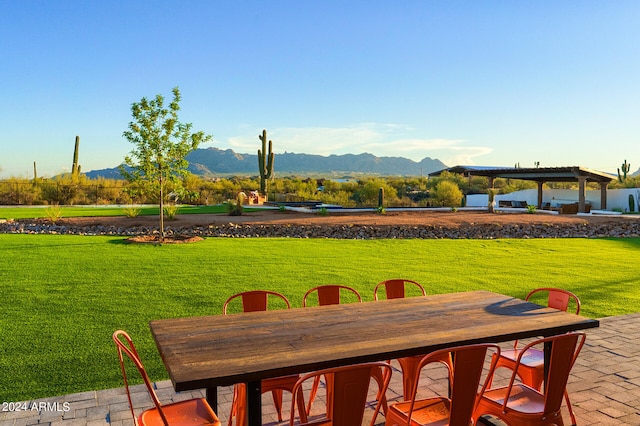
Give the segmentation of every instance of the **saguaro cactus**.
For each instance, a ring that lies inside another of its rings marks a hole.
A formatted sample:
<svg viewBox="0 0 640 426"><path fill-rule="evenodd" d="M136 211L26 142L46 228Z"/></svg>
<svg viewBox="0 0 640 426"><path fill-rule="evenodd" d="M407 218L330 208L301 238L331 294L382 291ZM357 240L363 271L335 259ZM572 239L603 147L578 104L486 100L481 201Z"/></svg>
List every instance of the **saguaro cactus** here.
<svg viewBox="0 0 640 426"><path fill-rule="evenodd" d="M623 165L622 163L622 174L620 168L618 168L618 179L620 183L622 183L626 181L628 172L630 171L630 164L628 164L625 158Z"/></svg>
<svg viewBox="0 0 640 426"><path fill-rule="evenodd" d="M274 167L274 154L272 151L272 141L268 140L268 154L267 151L267 132L265 128L262 134L258 136L262 143L262 149L258 151L258 163L260 179L260 192L263 196L267 195L266 189L267 181L272 175Z"/></svg>
<svg viewBox="0 0 640 426"><path fill-rule="evenodd" d="M75 180L79 177L80 171L80 167L78 163L78 157L80 138L81 137L77 136L75 138L75 144L73 160L72 171L72 176Z"/></svg>
<svg viewBox="0 0 640 426"><path fill-rule="evenodd" d="M37 182L38 177L37 176L37 172L36 161L34 161L33 164L33 183L36 184Z"/></svg>

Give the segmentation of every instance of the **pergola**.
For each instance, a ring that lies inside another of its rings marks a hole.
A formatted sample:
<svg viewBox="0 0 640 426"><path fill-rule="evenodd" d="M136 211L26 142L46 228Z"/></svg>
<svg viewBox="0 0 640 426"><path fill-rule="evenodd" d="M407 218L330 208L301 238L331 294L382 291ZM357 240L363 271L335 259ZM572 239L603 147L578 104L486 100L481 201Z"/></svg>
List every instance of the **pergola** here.
<svg viewBox="0 0 640 426"><path fill-rule="evenodd" d="M606 209L607 188L609 183L615 179L612 175L605 173L578 166L535 168L504 168L473 166L455 166L445 169L430 173L429 176L438 176L445 171L452 173L462 174L465 176L484 176L489 178L489 187L493 189L493 182L495 178L507 178L514 179L529 180L537 182L538 192L538 208L542 208L543 191L542 189L544 182L578 182L579 186L578 211L585 212L586 187L586 182L598 182L601 192L601 208Z"/></svg>

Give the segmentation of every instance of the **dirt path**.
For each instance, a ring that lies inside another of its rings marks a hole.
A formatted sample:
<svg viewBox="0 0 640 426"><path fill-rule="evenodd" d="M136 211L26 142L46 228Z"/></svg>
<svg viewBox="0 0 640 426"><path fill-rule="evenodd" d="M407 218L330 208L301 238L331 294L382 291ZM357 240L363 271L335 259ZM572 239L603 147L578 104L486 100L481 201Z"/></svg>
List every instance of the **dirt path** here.
<svg viewBox="0 0 640 426"><path fill-rule="evenodd" d="M230 216L226 214L197 214L179 215L173 220L165 220L165 225L174 228L196 225L223 224L230 223L267 224L326 225L372 225L376 226L393 225L437 225L445 227L462 227L485 223L505 224L562 223L605 223L625 221L640 221L640 216L601 216L553 215L545 213L493 213L474 211L402 211L379 214L371 212L355 213L345 213L331 212L326 215L270 210L255 212L247 212L240 216ZM131 227L136 226L157 226L159 221L157 216L136 217L138 218L116 217L67 218L61 220L61 224L80 226L98 225Z"/></svg>

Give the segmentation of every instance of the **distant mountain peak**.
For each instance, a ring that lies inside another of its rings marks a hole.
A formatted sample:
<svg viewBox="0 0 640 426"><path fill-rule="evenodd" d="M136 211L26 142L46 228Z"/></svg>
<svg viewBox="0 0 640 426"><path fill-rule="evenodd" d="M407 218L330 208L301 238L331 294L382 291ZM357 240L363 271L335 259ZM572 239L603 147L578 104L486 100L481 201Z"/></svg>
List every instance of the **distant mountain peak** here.
<svg viewBox="0 0 640 426"><path fill-rule="evenodd" d="M378 157L370 153L321 156L312 154L300 154L285 152L275 156L275 172L281 175L286 174L299 174L356 173L387 176L421 176L448 167L439 160L426 157L419 162L401 157ZM226 174L257 175L257 154L240 154L230 149L221 149L214 147L202 148L192 152L186 157L189 162L189 170L196 175L213 176ZM86 174L91 178L100 177L115 178L120 177L117 167L117 168L92 171Z"/></svg>

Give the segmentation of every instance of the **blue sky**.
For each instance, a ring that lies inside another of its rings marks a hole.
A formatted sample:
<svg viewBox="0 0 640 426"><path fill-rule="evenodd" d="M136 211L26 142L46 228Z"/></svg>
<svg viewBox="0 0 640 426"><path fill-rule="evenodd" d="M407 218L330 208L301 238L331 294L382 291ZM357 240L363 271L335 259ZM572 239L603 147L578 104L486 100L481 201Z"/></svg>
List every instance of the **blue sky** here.
<svg viewBox="0 0 640 426"><path fill-rule="evenodd" d="M259 146L258 134L266 127L276 152L310 153L323 155L368 152L378 156L403 156L418 161L427 156L451 164L533 167L535 161L546 167L576 165L613 173L626 158L634 171L640 167L640 2L634 1L332 1L142 1L0 0L0 177L31 177L35 160L40 176L51 176L71 169L75 135L81 136L80 163L84 171L117 166L133 146L121 136L131 119L130 104L161 93L170 100L172 87L179 86L182 96L180 119L215 137L210 146L254 154Z"/></svg>

